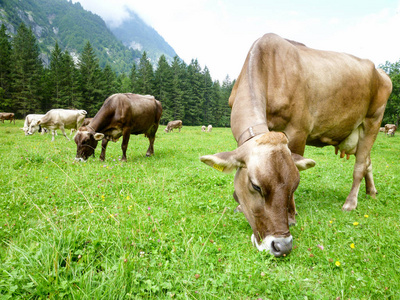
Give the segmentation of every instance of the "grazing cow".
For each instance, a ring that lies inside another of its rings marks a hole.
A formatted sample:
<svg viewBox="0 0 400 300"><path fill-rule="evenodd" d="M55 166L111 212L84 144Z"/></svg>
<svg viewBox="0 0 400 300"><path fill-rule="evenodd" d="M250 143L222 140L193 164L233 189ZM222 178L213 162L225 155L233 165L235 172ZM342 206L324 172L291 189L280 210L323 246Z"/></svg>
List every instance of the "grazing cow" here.
<svg viewBox="0 0 400 300"><path fill-rule="evenodd" d="M385 127L380 127L379 132L385 132Z"/></svg>
<svg viewBox="0 0 400 300"><path fill-rule="evenodd" d="M394 136L396 129L397 131L397 126L393 124L386 124L384 128L385 128L385 135Z"/></svg>
<svg viewBox="0 0 400 300"><path fill-rule="evenodd" d="M89 125L93 118L85 118L81 126L85 126Z"/></svg>
<svg viewBox="0 0 400 300"><path fill-rule="evenodd" d="M375 197L377 192L373 180L370 152L379 130L387 101L392 89L391 79L381 70L377 70L371 61L360 59L348 54L314 50L302 44L284 39L274 34L267 34L256 41L252 46L229 99L231 109L231 129L239 147L234 151L202 156L200 160L220 171L229 172L237 169L234 181L234 198L239 204L253 231L252 242L261 251L266 250L277 256L287 255L292 250L292 237L288 226L295 223L295 209L294 194L300 179L298 170L305 170L316 165L313 160L302 157L306 145L321 147L331 145L335 147L336 154L340 150L340 158L352 154L356 156L353 177L353 184L342 210L354 210L357 205L357 198L361 180L365 178L367 194Z"/></svg>
<svg viewBox="0 0 400 300"><path fill-rule="evenodd" d="M182 121L180 120L174 120L176 121L172 121L168 122L167 127L166 126L165 131L166 133L171 132L174 130L172 129L179 128L179 132L181 131L182 125Z"/></svg>
<svg viewBox="0 0 400 300"><path fill-rule="evenodd" d="M207 132L211 132L212 130L212 125L210 125L212 124L208 125L207 130Z"/></svg>
<svg viewBox="0 0 400 300"><path fill-rule="evenodd" d="M162 114L162 108L161 103L152 96L148 95L145 96L141 95L126 93L128 94L115 94L106 99L103 105L94 117L89 125L80 128L75 136L75 141L77 145L77 151L76 160L81 161L86 161L89 156L93 154L99 140L102 140L102 151L100 156L100 160L104 161L107 144L110 140L115 142L122 136L123 138L121 147L122 151L122 161L126 161L126 152L131 134L144 134L149 140L150 144L146 153L146 157L154 154L154 150L153 146L160 119Z"/></svg>
<svg viewBox="0 0 400 300"><path fill-rule="evenodd" d="M65 137L70 140L66 134L64 129L73 129L77 130L81 125L87 113L85 110L78 110L56 109L52 109L45 114L42 118L36 121L31 122L29 127L28 134L33 134L39 129L39 125L43 127L48 128L52 133L52 141L54 141L54 137L57 129L60 129Z"/></svg>
<svg viewBox="0 0 400 300"><path fill-rule="evenodd" d="M202 132L205 132L206 130L206 126L203 125L201 128Z"/></svg>
<svg viewBox="0 0 400 300"><path fill-rule="evenodd" d="M0 119L4 124L4 120L10 120L10 122L11 124L14 120L14 126L15 124L15 118L14 113L6 113L2 112L4 113L0 113Z"/></svg>
<svg viewBox="0 0 400 300"><path fill-rule="evenodd" d="M29 135L28 133L31 123L35 121L36 122L42 118L43 116L44 118L44 114L29 114L25 117L24 126L25 127L21 128L25 133L25 135ZM44 128L39 128L39 132L41 131L42 135L45 131ZM39 127L41 127L40 125Z"/></svg>

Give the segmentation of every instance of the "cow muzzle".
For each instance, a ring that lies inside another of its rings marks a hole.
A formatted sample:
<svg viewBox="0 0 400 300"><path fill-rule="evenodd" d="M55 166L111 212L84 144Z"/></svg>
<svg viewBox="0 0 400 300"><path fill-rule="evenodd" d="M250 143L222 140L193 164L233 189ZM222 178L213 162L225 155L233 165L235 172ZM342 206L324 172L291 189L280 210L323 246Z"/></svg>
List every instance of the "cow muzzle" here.
<svg viewBox="0 0 400 300"><path fill-rule="evenodd" d="M258 243L254 235L253 233L251 239L254 246L256 246L259 251L264 251L264 250L271 253L272 254L276 257L286 256L286 255L290 253L292 249L292 243L293 239L291 235L288 237L279 237L279 238L272 236L268 236L262 240L261 244L258 244Z"/></svg>
<svg viewBox="0 0 400 300"><path fill-rule="evenodd" d="M80 157L76 157L75 160L76 161L81 162L85 162L88 160L83 159L85 158Z"/></svg>

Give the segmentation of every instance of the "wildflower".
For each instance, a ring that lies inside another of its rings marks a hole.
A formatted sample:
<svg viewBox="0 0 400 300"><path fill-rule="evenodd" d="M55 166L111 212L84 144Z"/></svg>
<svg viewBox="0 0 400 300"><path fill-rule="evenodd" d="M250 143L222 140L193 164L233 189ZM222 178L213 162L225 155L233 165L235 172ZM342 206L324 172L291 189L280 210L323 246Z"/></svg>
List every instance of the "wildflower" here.
<svg viewBox="0 0 400 300"><path fill-rule="evenodd" d="M366 214L366 215L363 216L366 218L368 218L370 216Z"/></svg>
<svg viewBox="0 0 400 300"><path fill-rule="evenodd" d="M351 243L350 248L354 249L355 247L354 243Z"/></svg>
<svg viewBox="0 0 400 300"><path fill-rule="evenodd" d="M316 246L322 250L324 250L324 246L319 244Z"/></svg>
<svg viewBox="0 0 400 300"><path fill-rule="evenodd" d="M263 272L261 272L261 276L264 277L266 274Z"/></svg>
<svg viewBox="0 0 400 300"><path fill-rule="evenodd" d="M360 224L358 222L354 222L353 225L356 226Z"/></svg>
<svg viewBox="0 0 400 300"><path fill-rule="evenodd" d="M93 213L95 211L91 210L90 213Z"/></svg>
<svg viewBox="0 0 400 300"><path fill-rule="evenodd" d="M211 203L211 200L208 201Z"/></svg>
<svg viewBox="0 0 400 300"><path fill-rule="evenodd" d="M335 264L338 268L341 264L339 261L336 261Z"/></svg>
<svg viewBox="0 0 400 300"><path fill-rule="evenodd" d="M129 200L131 198L128 196L127 195L126 200Z"/></svg>
<svg viewBox="0 0 400 300"><path fill-rule="evenodd" d="M333 222L334 221L330 220L329 223L332 224Z"/></svg>
<svg viewBox="0 0 400 300"><path fill-rule="evenodd" d="M46 176L45 179L48 179L48 176Z"/></svg>
<svg viewBox="0 0 400 300"><path fill-rule="evenodd" d="M148 210L151 210L151 207L148 207Z"/></svg>

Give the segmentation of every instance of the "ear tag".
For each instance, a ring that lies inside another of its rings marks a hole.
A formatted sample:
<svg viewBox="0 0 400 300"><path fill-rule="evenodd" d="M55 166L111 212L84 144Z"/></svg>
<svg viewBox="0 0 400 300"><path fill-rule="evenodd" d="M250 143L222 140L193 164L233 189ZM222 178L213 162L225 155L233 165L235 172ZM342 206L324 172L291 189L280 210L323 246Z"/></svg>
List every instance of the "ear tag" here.
<svg viewBox="0 0 400 300"><path fill-rule="evenodd" d="M220 165L214 164L213 163L213 168L221 172L223 172L224 168L225 167Z"/></svg>

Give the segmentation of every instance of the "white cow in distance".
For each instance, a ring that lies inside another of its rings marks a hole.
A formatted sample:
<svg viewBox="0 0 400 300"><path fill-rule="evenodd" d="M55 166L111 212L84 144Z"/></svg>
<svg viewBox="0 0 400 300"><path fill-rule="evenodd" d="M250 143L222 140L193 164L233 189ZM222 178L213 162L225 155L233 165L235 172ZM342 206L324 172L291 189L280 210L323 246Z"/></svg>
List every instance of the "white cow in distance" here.
<svg viewBox="0 0 400 300"><path fill-rule="evenodd" d="M30 135L28 134L29 128L32 122L37 121L43 117L44 117L44 114L28 114L25 118L24 126L25 127L21 128L25 133L25 135ZM42 128L42 133L43 135L44 131Z"/></svg>
<svg viewBox="0 0 400 300"><path fill-rule="evenodd" d="M82 124L84 120L87 113L85 110L78 110L56 109L52 109L45 114L41 119L32 122L29 127L28 134L30 135L38 131L40 125L49 129L52 133L52 141L54 141L55 131L58 129L60 129L65 137L70 140L66 134L64 129L73 129L77 130Z"/></svg>

